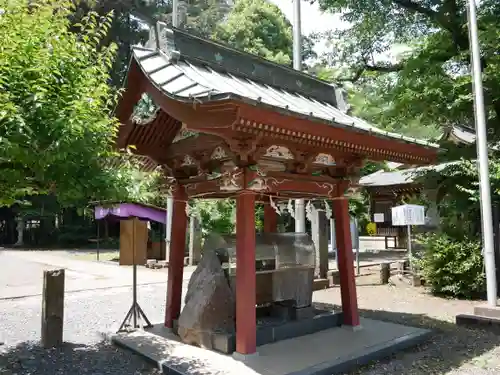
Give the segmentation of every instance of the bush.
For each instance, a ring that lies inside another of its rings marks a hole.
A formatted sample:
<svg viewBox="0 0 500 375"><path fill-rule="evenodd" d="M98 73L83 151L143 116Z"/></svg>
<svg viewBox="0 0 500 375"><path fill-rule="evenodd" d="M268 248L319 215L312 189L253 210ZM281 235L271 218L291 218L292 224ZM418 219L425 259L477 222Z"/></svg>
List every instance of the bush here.
<svg viewBox="0 0 500 375"><path fill-rule="evenodd" d="M377 228L376 223L370 222L366 224L366 233L370 236L375 236L377 232Z"/></svg>
<svg viewBox="0 0 500 375"><path fill-rule="evenodd" d="M420 269L433 294L438 295L463 298L473 298L482 297L486 290L486 285L483 264L482 247L480 241L466 238L460 240L456 240L449 236L443 233L426 235L421 241L424 248L423 256L417 261L417 265Z"/></svg>

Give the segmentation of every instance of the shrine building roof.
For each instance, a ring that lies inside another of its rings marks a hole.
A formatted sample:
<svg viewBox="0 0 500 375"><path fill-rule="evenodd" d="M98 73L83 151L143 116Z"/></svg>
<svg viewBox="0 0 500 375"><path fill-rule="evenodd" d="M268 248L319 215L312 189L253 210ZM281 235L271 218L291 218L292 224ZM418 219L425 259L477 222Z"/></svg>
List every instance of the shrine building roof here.
<svg viewBox="0 0 500 375"><path fill-rule="evenodd" d="M388 187L401 185L416 184L419 176L424 172L432 170L436 172L440 172L447 166L454 162L448 162L432 166L414 167L408 167L401 163L387 163L391 171L380 170L361 178L358 184L366 188L374 187ZM476 137L474 130L468 127L455 125L447 128L440 138L440 142L446 141L461 145L469 146L475 143Z"/></svg>
<svg viewBox="0 0 500 375"><path fill-rule="evenodd" d="M436 149L439 145L382 130L361 119L349 115L342 110L339 99L338 91L329 83L282 65L276 64L253 55L241 52L217 43L196 37L178 29L170 29L158 26L156 35L160 38L151 38L146 47L133 47L133 57L150 82L167 97L176 101L196 104L209 103L220 101L233 100L256 106L262 106L286 115L306 118L312 121L324 123L337 128L345 128L352 132L368 134L377 138L418 145L425 148Z"/></svg>
<svg viewBox="0 0 500 375"><path fill-rule="evenodd" d="M400 185L412 184L417 183L417 179L426 171L432 171L439 172L455 162L448 162L432 166L426 166L411 168L400 170L387 171L381 170L360 178L359 185L366 188L375 187L386 187Z"/></svg>

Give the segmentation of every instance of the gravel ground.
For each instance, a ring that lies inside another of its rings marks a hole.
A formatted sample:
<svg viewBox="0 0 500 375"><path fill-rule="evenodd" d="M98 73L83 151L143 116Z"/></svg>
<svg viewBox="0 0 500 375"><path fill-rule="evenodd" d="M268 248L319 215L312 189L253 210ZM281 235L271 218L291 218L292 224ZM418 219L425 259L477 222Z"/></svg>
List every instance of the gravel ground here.
<svg viewBox="0 0 500 375"><path fill-rule="evenodd" d="M447 300L430 296L426 293L424 288L414 288L397 282L396 286L378 285L378 274L375 269L364 269L363 275L357 278L357 288L360 311L364 317L425 328L433 329L434 334L426 344L399 353L390 358L364 367L348 374L355 375L405 375L420 374L477 375L500 374L500 335L482 330L472 330L454 325L456 314L472 313L473 307L479 302L467 301ZM331 304L340 305L340 291L336 288L315 293L314 299L321 304Z"/></svg>
<svg viewBox="0 0 500 375"><path fill-rule="evenodd" d="M146 375L159 374L156 370L131 353L118 349L103 341L99 332L115 330L128 310L131 300L131 288L113 288L115 289L68 293L65 300L65 346L55 350L44 350L36 345L40 335L40 322L41 300L38 296L19 300L0 301L0 340L6 343L0 347L0 375L110 374L123 375L141 374ZM428 296L423 288L412 288L404 285L388 286L378 285L378 276L375 269L363 269L363 275L357 279L360 312L365 317L433 329L435 333L428 343L359 369L349 375L389 375L436 374L459 375L483 375L500 373L500 337L490 332L462 328L454 325L455 314L470 313L477 302L445 300ZM166 287L160 285L139 287L139 302L152 322L162 321ZM315 292L314 300L320 304L340 304L340 293L338 288Z"/></svg>
<svg viewBox="0 0 500 375"><path fill-rule="evenodd" d="M138 374L151 375L160 373L141 359L128 352L116 348L102 339L101 333L116 330L130 307L131 299L131 288L113 288L115 289L69 293L65 296L65 332L64 339L67 343L61 349L45 350L39 347L41 312L41 297L35 297L18 300L10 300L0 301L0 341L4 341L4 345L0 346L0 375L53 375L64 374L127 375ZM165 286L143 286L138 288L139 302L150 320L154 323L162 321L165 299Z"/></svg>

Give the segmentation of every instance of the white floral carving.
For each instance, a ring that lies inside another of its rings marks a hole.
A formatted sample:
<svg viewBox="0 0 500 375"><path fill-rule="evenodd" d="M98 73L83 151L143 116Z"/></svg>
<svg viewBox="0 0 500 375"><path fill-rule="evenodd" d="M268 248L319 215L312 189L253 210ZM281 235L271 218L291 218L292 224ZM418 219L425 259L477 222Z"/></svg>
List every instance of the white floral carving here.
<svg viewBox="0 0 500 375"><path fill-rule="evenodd" d="M225 191L237 191L242 189L241 182L239 181L239 177L241 176L243 172L239 171L241 172L234 173L228 172L230 173L224 173L221 177L219 183L220 190Z"/></svg>
<svg viewBox="0 0 500 375"><path fill-rule="evenodd" d="M194 158L189 155L185 155L182 162L181 166L189 166L196 165Z"/></svg>
<svg viewBox="0 0 500 375"><path fill-rule="evenodd" d="M287 159L294 159L293 155L288 148L281 146L274 145L270 147L269 147L266 152L265 157L269 157Z"/></svg>
<svg viewBox="0 0 500 375"><path fill-rule="evenodd" d="M321 153L317 155L314 161L315 164L331 165L335 164L335 160L331 155L323 153Z"/></svg>
<svg viewBox="0 0 500 375"><path fill-rule="evenodd" d="M215 148L215 149L212 153L211 157L209 157L213 160L218 160L226 158L228 156L224 149L220 146L219 146Z"/></svg>

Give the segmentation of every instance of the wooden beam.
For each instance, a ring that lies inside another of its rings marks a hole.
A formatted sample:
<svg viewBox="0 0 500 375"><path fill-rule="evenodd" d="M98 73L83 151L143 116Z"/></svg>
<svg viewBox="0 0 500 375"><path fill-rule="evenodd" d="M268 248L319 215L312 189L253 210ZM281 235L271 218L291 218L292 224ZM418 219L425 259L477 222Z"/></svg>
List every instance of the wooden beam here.
<svg viewBox="0 0 500 375"><path fill-rule="evenodd" d="M127 75L125 88L115 110L115 115L120 123L118 134L117 144L118 148L122 148L126 147L128 137L134 128L134 125L130 119L136 104L140 99L144 92L146 79L135 59L133 58L129 69Z"/></svg>
<svg viewBox="0 0 500 375"><path fill-rule="evenodd" d="M240 121L243 126L247 126L248 119L256 123L270 126L274 128L279 127L290 131L290 133L301 135L306 143L319 143L326 138L334 141L331 148L337 148L337 146L348 148L354 154L364 155L380 153L388 160L395 159L400 160L406 159L414 164L426 164L434 162L437 157L438 149L433 148L407 142L403 140L391 139L383 138L383 134L367 134L357 130L353 125L351 129L347 126L342 128L321 122L314 122L306 117L293 117L280 113L269 108L252 106L242 103L239 110ZM291 139L294 135L285 133L285 136ZM297 140L301 137L296 136Z"/></svg>
<svg viewBox="0 0 500 375"><path fill-rule="evenodd" d="M168 149L166 153L166 158L172 158L178 156L184 156L184 155L199 151L208 150L212 151L218 146L222 146L226 147L224 143L224 140L217 136L209 134L200 134L196 136L184 139L172 144Z"/></svg>
<svg viewBox="0 0 500 375"><path fill-rule="evenodd" d="M234 172L225 174L218 179L200 181L182 180L178 183L185 186L188 197L197 197L204 196L208 198L222 193L225 197L235 195L243 191L251 191L256 194L283 196L284 197L291 194L300 196L301 194L320 198L333 198L341 196L347 188L349 181L345 180L335 179L322 176L310 176L287 173L274 172L263 176L255 171L240 169L236 169Z"/></svg>
<svg viewBox="0 0 500 375"><path fill-rule="evenodd" d="M214 129L231 127L235 123L238 118L238 107L228 101L226 106L211 108L202 104L198 104L194 101L191 103L177 101L169 97L147 79L145 85L145 89L151 96L157 105L159 105L166 113L185 124L189 130L203 131L209 133Z"/></svg>

